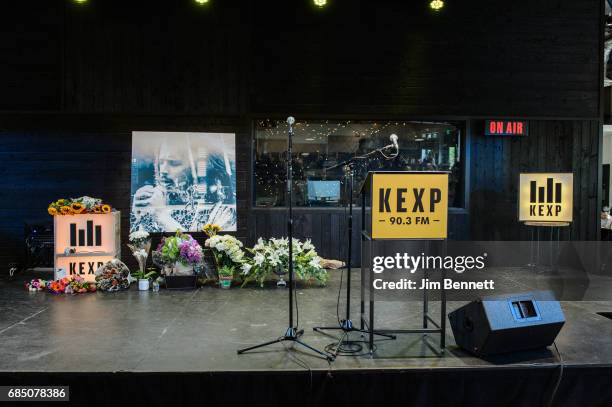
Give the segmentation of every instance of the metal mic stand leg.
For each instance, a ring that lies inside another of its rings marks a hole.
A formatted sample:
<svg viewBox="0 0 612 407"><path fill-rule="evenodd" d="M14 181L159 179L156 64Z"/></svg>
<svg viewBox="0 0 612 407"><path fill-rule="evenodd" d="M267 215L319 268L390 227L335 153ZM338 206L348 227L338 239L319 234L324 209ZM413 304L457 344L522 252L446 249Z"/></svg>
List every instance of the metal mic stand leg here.
<svg viewBox="0 0 612 407"><path fill-rule="evenodd" d="M341 330L343 332L336 345L332 347L334 357L337 357L340 353L351 354L358 353L361 349L360 345L355 346L349 339L349 332L360 332L364 336L370 330L356 328L353 323L350 316L351 274L352 240L353 235L352 231L353 227L353 200L354 178L354 162L350 161L344 166L345 178L349 184L349 197L348 202L349 212L347 225L348 235L348 249L346 265L347 269L346 308L346 312L345 319L339 321L339 326L330 326L314 327L313 331L322 333L326 330ZM396 339L396 335L375 332L373 334L390 339Z"/></svg>

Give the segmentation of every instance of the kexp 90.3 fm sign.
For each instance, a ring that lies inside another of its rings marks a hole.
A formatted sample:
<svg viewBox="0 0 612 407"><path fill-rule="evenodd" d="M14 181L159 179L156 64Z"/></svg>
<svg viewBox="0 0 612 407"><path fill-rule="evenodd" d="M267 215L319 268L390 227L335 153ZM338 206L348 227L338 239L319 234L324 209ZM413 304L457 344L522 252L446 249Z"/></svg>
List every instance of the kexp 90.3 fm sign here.
<svg viewBox="0 0 612 407"><path fill-rule="evenodd" d="M448 189L448 173L410 173L373 173L371 195L372 209L372 239L444 239L447 235Z"/></svg>

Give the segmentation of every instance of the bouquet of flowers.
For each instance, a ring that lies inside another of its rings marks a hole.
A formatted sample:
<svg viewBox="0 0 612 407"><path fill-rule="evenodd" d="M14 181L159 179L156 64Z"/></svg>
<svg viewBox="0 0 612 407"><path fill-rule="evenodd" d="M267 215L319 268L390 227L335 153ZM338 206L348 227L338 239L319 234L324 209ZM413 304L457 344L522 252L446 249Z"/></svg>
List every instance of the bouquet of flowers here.
<svg viewBox="0 0 612 407"><path fill-rule="evenodd" d="M130 284L130 280L128 278L129 270L125 264L118 259L114 259L109 261L97 269L95 276L97 288L103 291L111 292L129 288Z"/></svg>
<svg viewBox="0 0 612 407"><path fill-rule="evenodd" d="M242 263L245 255L244 251L242 250L243 244L236 237L229 235L214 235L205 241L205 246L211 250L214 256L217 267L219 269L224 266L233 267Z"/></svg>
<svg viewBox="0 0 612 407"><path fill-rule="evenodd" d="M87 213L109 213L113 210L110 205L103 203L101 199L83 196L82 197L69 199L62 198L49 204L48 211L49 215L53 216L58 215L69 215Z"/></svg>
<svg viewBox="0 0 612 407"><path fill-rule="evenodd" d="M78 276L73 276L65 277L59 280L54 281L47 283L46 288L47 286L48 291L54 294L72 294L92 292L96 292L96 286L94 283L86 282L82 277L77 275Z"/></svg>
<svg viewBox="0 0 612 407"><path fill-rule="evenodd" d="M45 280L39 279L34 279L27 283L25 285L26 289L33 292L38 291L44 291L49 282Z"/></svg>
<svg viewBox="0 0 612 407"><path fill-rule="evenodd" d="M202 230L209 238L218 234L222 229L219 225L207 223L202 228Z"/></svg>
<svg viewBox="0 0 612 407"><path fill-rule="evenodd" d="M147 274L145 274L145 267L151 245L151 238L148 232L141 230L137 230L129 234L129 242L128 246L132 252L132 254L136 259L139 265L139 272L134 273L134 277L140 279L148 279Z"/></svg>
<svg viewBox="0 0 612 407"><path fill-rule="evenodd" d="M265 240L260 238L255 246L251 249L246 249L252 254L252 258L244 260L241 268L243 277L245 276L243 285L249 281L256 280L262 287L265 280L273 273L288 269L289 251L289 243L287 238ZM315 250L314 246L309 239L302 243L297 239L293 239L292 245L294 273L297 278L304 281L314 280L323 285L326 284L328 277L327 271L322 267L320 258Z"/></svg>
<svg viewBox="0 0 612 407"><path fill-rule="evenodd" d="M193 265L201 263L203 255L202 248L198 242L190 235L177 231L175 235L171 237L164 237L153 254L153 262L163 269L174 264L176 270L180 265L193 267Z"/></svg>

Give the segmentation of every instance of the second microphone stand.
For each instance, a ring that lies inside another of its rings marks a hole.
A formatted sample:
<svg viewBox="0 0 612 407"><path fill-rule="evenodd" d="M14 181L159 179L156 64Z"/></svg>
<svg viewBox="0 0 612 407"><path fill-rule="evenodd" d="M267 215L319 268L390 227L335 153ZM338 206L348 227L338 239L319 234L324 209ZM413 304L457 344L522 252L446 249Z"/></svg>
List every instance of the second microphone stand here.
<svg viewBox="0 0 612 407"><path fill-rule="evenodd" d="M353 223L353 202L354 180L354 168L357 160L363 160L368 158L388 147L387 146L380 149L375 150L363 156L354 157L346 161L328 168L326 170L343 167L345 179L348 183L349 187L348 204L349 213L347 222L348 242L348 250L346 264L347 271L346 306L346 312L345 319L338 321L339 326L329 326L313 327L314 331L324 333L321 331L330 330L342 330L342 335L339 339L337 344L329 349L333 352L334 358L341 354L347 355L356 353L361 350L361 345L355 346L354 342L349 340L349 334L352 332L369 333L369 330L364 329L364 321L361 319L361 328L356 328L351 319L351 279ZM395 339L397 336L375 332L373 334L391 339ZM364 308L360 312L364 314ZM364 211L365 207L360 209Z"/></svg>

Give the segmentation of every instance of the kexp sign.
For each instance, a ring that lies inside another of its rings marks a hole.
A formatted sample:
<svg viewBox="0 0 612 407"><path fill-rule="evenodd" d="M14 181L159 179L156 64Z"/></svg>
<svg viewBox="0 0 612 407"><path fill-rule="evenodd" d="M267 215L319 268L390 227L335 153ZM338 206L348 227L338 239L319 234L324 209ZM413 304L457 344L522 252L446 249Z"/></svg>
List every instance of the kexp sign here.
<svg viewBox="0 0 612 407"><path fill-rule="evenodd" d="M573 202L573 173L520 173L519 192L519 221L526 222L563 222L567 223L572 221Z"/></svg>
<svg viewBox="0 0 612 407"><path fill-rule="evenodd" d="M445 239L447 234L448 194L448 173L376 173L372 174L371 196L372 216L372 239Z"/></svg>

